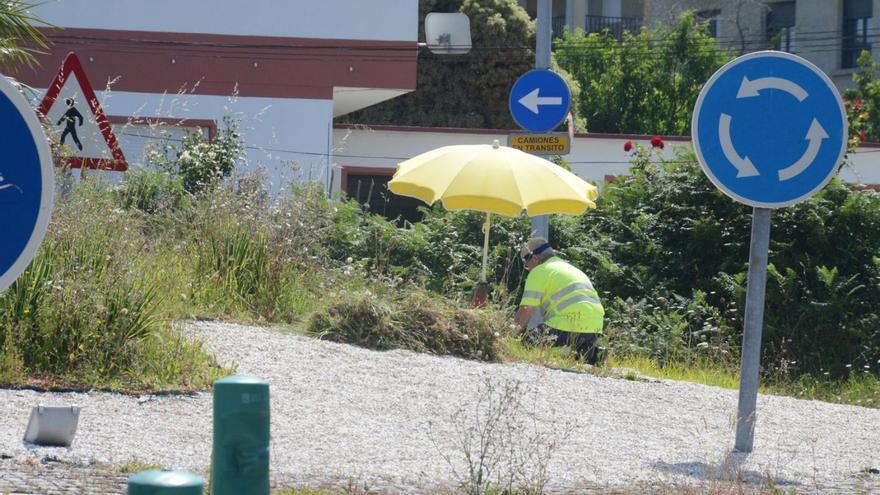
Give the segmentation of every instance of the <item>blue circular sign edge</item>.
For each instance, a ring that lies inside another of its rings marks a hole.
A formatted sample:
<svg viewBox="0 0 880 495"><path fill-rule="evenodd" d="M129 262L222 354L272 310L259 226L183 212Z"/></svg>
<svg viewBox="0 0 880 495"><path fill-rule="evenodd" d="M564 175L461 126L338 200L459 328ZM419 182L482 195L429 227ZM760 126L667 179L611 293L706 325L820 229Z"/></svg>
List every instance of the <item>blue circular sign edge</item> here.
<svg viewBox="0 0 880 495"><path fill-rule="evenodd" d="M522 75L517 79L509 92L508 101L509 111L516 124L521 128L527 131L539 133L548 132L554 129L564 122L568 112L570 111L571 103L571 92L569 86L560 75L549 69L532 69ZM517 119L516 114L513 110L514 106L513 96L514 90L521 81L532 73L548 73L553 75L559 80L566 91L568 105L565 111L557 122L549 128L543 129L533 129L524 125Z"/></svg>
<svg viewBox="0 0 880 495"><path fill-rule="evenodd" d="M10 268L0 276L0 292L12 285L31 262L45 237L51 217L54 201L54 168L47 139L34 110L30 106L18 90L4 75L0 74L0 92L15 106L31 133L37 153L41 172L42 190L39 211L32 233L24 248Z"/></svg>
<svg viewBox="0 0 880 495"><path fill-rule="evenodd" d="M700 147L698 121L704 98L714 84L724 73L742 63L755 58L783 58L802 65L817 75L829 88L837 101L843 125L842 135L844 139L835 163L840 163L847 150L846 141L848 134L848 123L841 95L829 77L819 68L804 58L785 52L766 50L740 56L724 65L710 77L701 90L693 110L691 122L691 136L697 159L704 173L717 188L736 201L750 206L757 207L775 209L787 207L805 200L814 195L826 186L837 172L837 166L832 167L827 175L816 187L796 198L781 202L771 203L751 200L734 192L718 179L707 164Z"/></svg>

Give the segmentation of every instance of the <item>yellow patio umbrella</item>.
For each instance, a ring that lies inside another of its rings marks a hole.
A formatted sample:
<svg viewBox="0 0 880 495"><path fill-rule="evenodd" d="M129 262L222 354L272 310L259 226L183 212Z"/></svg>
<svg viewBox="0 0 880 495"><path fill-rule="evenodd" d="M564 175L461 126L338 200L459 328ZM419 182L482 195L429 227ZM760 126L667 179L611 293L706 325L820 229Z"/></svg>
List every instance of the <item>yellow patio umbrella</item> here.
<svg viewBox="0 0 880 495"><path fill-rule="evenodd" d="M497 140L491 145L459 145L442 147L422 154L401 163L389 184L389 189L395 194L417 198L431 205L439 200L447 210L473 210L487 213L483 251L481 282L485 282L489 234L492 213L514 218L524 211L530 216L558 213L580 215L588 208L595 208L594 200L598 194L597 188L548 160L508 147L500 146Z"/></svg>

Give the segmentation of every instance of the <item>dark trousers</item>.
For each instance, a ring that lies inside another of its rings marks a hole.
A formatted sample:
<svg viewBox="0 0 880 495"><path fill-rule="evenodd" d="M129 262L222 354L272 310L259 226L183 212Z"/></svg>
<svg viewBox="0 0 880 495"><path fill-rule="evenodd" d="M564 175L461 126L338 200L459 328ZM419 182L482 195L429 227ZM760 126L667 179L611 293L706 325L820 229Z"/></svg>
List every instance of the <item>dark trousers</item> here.
<svg viewBox="0 0 880 495"><path fill-rule="evenodd" d="M598 348L598 340L601 334L591 333L577 333L564 331L552 328L542 324L536 328L540 335L547 336L554 346L561 347L567 346L588 364L596 366L601 360L601 354Z"/></svg>

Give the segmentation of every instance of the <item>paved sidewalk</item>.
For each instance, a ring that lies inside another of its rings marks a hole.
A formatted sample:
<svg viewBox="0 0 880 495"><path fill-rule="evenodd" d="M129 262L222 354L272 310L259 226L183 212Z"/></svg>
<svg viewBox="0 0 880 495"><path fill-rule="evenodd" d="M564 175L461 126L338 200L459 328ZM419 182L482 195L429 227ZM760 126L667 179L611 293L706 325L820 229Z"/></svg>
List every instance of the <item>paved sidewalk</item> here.
<svg viewBox="0 0 880 495"><path fill-rule="evenodd" d="M48 462L44 463L34 460L25 461L8 459L1 459L0 464L0 494L5 495L96 495L125 494L128 475L107 468L89 467L79 467L57 462Z"/></svg>

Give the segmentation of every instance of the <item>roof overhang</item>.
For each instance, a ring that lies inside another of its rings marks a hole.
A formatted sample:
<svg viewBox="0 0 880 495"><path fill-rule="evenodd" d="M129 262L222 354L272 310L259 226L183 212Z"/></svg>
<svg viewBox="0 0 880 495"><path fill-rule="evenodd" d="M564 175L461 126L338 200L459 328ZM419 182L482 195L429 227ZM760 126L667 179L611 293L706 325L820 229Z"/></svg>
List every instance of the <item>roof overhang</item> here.
<svg viewBox="0 0 880 495"><path fill-rule="evenodd" d="M351 87L334 87L333 92L333 114L334 118L392 99L412 91L412 89L394 89Z"/></svg>

